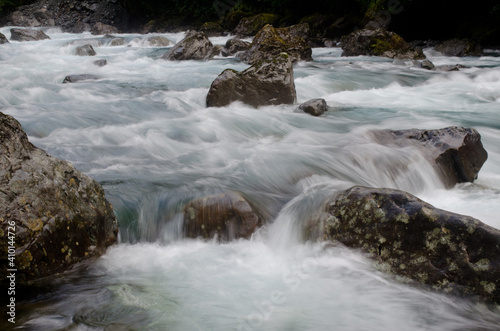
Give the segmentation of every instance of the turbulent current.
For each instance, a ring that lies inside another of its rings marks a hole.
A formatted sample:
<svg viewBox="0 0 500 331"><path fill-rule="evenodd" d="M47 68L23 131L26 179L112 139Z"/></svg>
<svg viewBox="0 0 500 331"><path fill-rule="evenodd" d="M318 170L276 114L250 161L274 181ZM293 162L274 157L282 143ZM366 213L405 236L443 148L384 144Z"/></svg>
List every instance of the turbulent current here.
<svg viewBox="0 0 500 331"><path fill-rule="evenodd" d="M77 168L102 183L120 224L120 243L109 249L105 255L67 274L17 304L16 327L26 330L499 330L500 309L410 286L378 270L360 252L331 244L304 242L300 236L304 220L321 209L329 195L356 185L397 188L409 192L441 209L472 216L500 229L500 52L489 50L483 57L448 58L426 48L426 56L436 65L463 63L466 67L454 72L430 71L418 68L410 61L396 61L375 57L341 57L341 48L314 48L312 62L300 62L293 66L298 103L320 97L325 99L331 109L320 118L296 111L297 105L269 106L256 109L238 102L222 108L206 108L205 99L211 82L226 68L241 70L248 66L234 58L217 57L213 60L171 62L160 59L169 47L152 47L143 35L123 34L122 46L112 46L110 39L84 34L67 34L55 29L47 30L50 40L0 44L0 110L21 122L31 142L56 157L72 162ZM395 149L375 143L370 132L379 129L437 129L452 126L477 128L489 156L476 181L446 189L425 157L411 148ZM188 201L211 193L237 191L258 208L268 221L251 239L223 243L182 238L182 208ZM69 74L93 74L99 79L69 84L61 84ZM76 46L90 43L98 53L95 57L75 56ZM184 37L184 33L162 34L174 43ZM213 44L224 44L229 37L212 38ZM98 68L93 61L106 58L108 64ZM9 28L0 28L0 32L9 37Z"/></svg>

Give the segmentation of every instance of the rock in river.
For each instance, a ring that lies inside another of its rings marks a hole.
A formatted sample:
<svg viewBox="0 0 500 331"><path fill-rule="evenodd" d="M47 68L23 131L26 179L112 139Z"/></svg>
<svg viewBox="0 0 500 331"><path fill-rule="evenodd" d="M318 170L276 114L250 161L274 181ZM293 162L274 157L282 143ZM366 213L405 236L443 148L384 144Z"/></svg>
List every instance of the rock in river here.
<svg viewBox="0 0 500 331"><path fill-rule="evenodd" d="M213 45L205 33L201 32L193 31L189 31L183 39L177 43L169 50L162 56L162 59L169 60L205 60L209 59L212 55Z"/></svg>
<svg viewBox="0 0 500 331"><path fill-rule="evenodd" d="M15 256L16 280L19 284L33 281L62 272L78 262L101 255L109 245L116 243L118 229L112 206L105 198L103 189L98 183L74 168L70 163L53 157L30 143L20 124L13 117L0 113L0 245L2 266L7 266L8 258L8 243L12 237L15 242ZM0 275L5 281L7 268L5 267L0 270Z"/></svg>
<svg viewBox="0 0 500 331"><path fill-rule="evenodd" d="M230 69L224 70L212 83L207 96L207 107L223 107L235 101L241 101L252 106L257 107L264 105L293 104L296 100L296 94L293 76L293 66L286 52L272 58L258 62L244 71L240 72Z"/></svg>
<svg viewBox="0 0 500 331"><path fill-rule="evenodd" d="M10 30L11 34L11 40L20 41L37 41L39 40L50 39L50 37L46 35L43 31L32 29L27 29L13 28Z"/></svg>

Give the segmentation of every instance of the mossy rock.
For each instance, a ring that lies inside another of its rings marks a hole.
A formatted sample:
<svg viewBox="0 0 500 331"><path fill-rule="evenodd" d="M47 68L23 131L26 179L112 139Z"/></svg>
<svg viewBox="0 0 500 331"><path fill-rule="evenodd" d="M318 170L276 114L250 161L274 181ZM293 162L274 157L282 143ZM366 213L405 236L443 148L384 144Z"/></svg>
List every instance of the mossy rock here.
<svg viewBox="0 0 500 331"><path fill-rule="evenodd" d="M268 24L273 25L280 19L280 16L276 14L262 13L257 15L241 19L237 27L235 28L234 33L241 36L253 36L257 34L264 26Z"/></svg>

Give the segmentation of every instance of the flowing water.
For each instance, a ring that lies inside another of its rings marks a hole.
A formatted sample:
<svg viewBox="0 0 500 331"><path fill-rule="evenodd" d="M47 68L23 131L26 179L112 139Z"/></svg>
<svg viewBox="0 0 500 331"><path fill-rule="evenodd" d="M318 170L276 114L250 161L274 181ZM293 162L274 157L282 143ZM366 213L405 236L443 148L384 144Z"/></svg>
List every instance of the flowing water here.
<svg viewBox="0 0 500 331"><path fill-rule="evenodd" d="M53 155L69 161L102 184L120 223L120 244L110 248L104 256L53 282L49 287L18 304L17 328L31 330L498 330L500 323L499 309L405 285L378 271L362 254L344 247L303 241L300 234L303 222L320 210L329 195L355 185L398 188L414 194L437 207L471 216L500 229L500 52L491 51L482 57L457 58L443 57L429 49L425 52L435 65L461 63L469 67L456 72L425 71L408 62L371 57L340 58L340 48L313 49L313 61L294 65L298 103L322 96L331 109L319 118L297 112L292 105L252 108L238 102L223 108L205 108L205 98L211 83L225 68L243 69L248 67L235 59L218 57L209 61L170 62L159 59L169 47L152 47L142 35L123 34L124 45L111 47L111 39L84 34L68 34L53 28L46 31L51 40L0 45L0 111L18 118L34 144ZM369 132L380 129L435 129L449 126L476 127L489 156L476 181L446 190L424 157L411 148L395 149L374 143ZM270 222L249 240L240 240L225 244L181 238L182 208L187 201L207 194L228 191L241 192ZM68 74L94 74L100 79L69 84L61 84ZM98 54L93 57L74 56L76 46L91 43ZM184 34L163 34L173 42L181 40ZM100 68L92 62L104 58L109 64ZM212 38L214 44L224 44L227 38ZM0 28L0 32L10 37L9 28Z"/></svg>

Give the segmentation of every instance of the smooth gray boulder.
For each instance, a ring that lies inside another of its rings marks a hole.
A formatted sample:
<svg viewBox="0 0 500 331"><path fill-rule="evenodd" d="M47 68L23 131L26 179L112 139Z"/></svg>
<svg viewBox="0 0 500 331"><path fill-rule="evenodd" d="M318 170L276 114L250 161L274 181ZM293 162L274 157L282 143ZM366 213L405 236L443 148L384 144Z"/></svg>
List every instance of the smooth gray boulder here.
<svg viewBox="0 0 500 331"><path fill-rule="evenodd" d="M328 108L327 104L325 100L321 98L315 98L317 99L312 99L303 103L299 105L299 109L314 116L320 116L325 113L328 109Z"/></svg>
<svg viewBox="0 0 500 331"><path fill-rule="evenodd" d="M50 39L50 37L46 35L43 31L32 29L11 28L13 29L10 30L11 34L11 38L9 39L16 41L35 41L47 39Z"/></svg>
<svg viewBox="0 0 500 331"><path fill-rule="evenodd" d="M235 101L240 101L255 107L266 105L291 104L296 103L296 94L293 76L293 66L286 52L274 57L256 63L244 71L240 72L230 69L224 70L212 83L207 96L206 101L208 107L221 107L226 106Z"/></svg>
<svg viewBox="0 0 500 331"><path fill-rule="evenodd" d="M13 117L0 113L0 246L2 265L7 266L8 242L11 238L10 233L15 232L15 248L13 252L15 260L16 282L22 284L60 273L77 263L103 254L107 247L116 243L118 228L112 207L105 197L104 191L98 183L74 168L70 163L53 157L30 143L20 124ZM2 280L6 279L7 268L1 268L0 273Z"/></svg>
<svg viewBox="0 0 500 331"><path fill-rule="evenodd" d="M77 46L75 50L75 55L80 56L95 56L96 54L96 53L92 45L89 44L85 44L87 45Z"/></svg>
<svg viewBox="0 0 500 331"><path fill-rule="evenodd" d="M162 56L162 59L169 60L206 60L213 56L213 45L205 33L201 32L193 31L188 31L184 39L183 39L177 43L169 50Z"/></svg>

